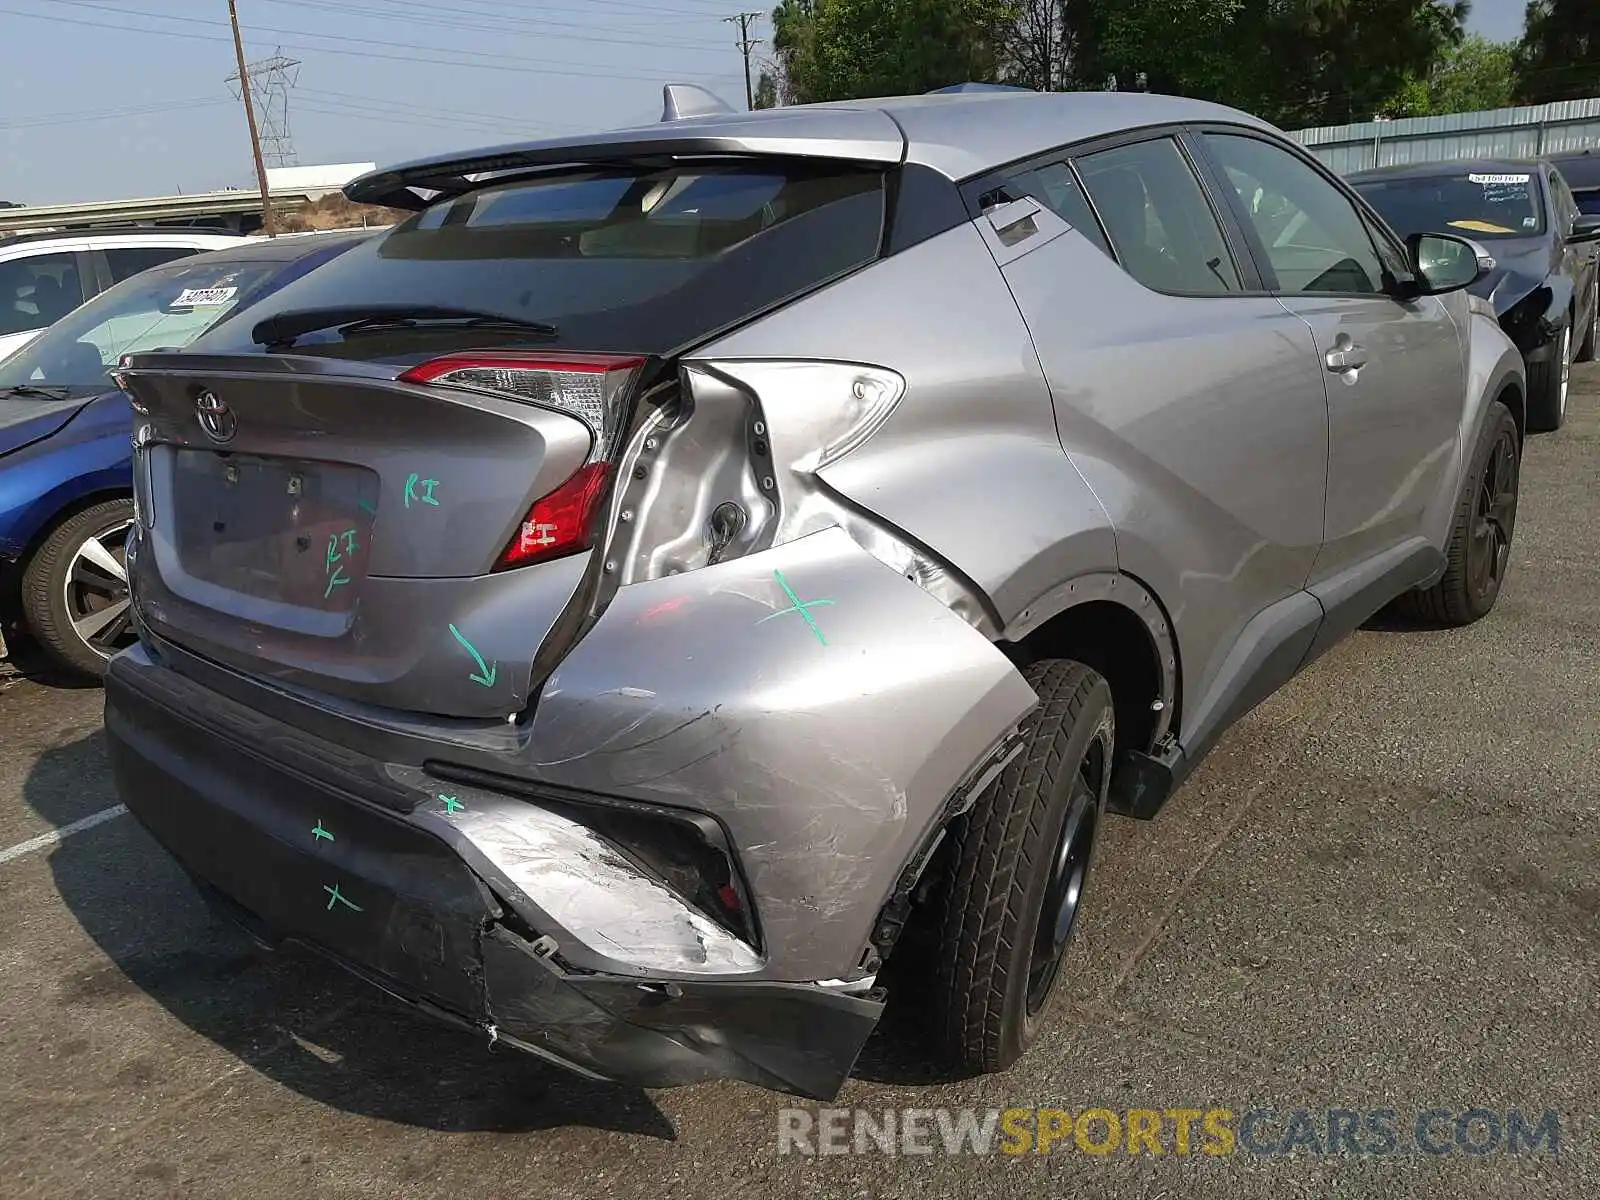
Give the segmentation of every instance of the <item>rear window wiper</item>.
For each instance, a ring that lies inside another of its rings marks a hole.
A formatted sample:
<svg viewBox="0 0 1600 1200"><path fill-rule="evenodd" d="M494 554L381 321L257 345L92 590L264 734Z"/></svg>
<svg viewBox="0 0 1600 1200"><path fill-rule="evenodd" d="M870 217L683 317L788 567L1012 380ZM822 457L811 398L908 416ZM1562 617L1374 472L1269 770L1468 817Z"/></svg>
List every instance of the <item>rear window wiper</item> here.
<svg viewBox="0 0 1600 1200"><path fill-rule="evenodd" d="M452 326L468 328L507 330L534 336L542 340L552 340L560 335L556 326L547 323L523 320L498 314L445 307L395 305L390 306L335 307L289 311L265 319L256 324L252 332L252 341L268 348L290 346L305 333L336 328L345 336L355 333L384 331L400 328Z"/></svg>
<svg viewBox="0 0 1600 1200"><path fill-rule="evenodd" d="M16 396L33 397L56 400L66 400L71 398L71 390L65 387L55 386L43 386L28 384L22 384L8 387L0 388L0 393Z"/></svg>

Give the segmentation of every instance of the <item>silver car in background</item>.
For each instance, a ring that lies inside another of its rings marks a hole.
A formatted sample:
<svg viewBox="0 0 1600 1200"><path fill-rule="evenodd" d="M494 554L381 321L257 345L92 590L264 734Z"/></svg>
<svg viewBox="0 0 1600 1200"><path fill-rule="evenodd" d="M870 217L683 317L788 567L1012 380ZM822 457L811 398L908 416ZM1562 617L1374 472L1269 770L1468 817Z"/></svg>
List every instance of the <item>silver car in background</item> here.
<svg viewBox="0 0 1600 1200"><path fill-rule="evenodd" d="M1462 291L1483 269L1476 245L1450 236L1401 241L1341 182L1264 123L1215 105L1149 95L988 93L883 99L734 114L673 88L659 125L420 161L355 180L349 197L417 212L176 353L136 356L121 373L135 400L137 519L128 554L140 640L109 668L105 711L113 764L126 803L218 903L267 939L306 942L421 1009L590 1075L654 1086L725 1076L822 1098L838 1091L900 973L940 1052L966 1070L1003 1070L1036 1038L1059 974L1105 811L1150 818L1232 722L1395 598L1436 624L1466 624L1490 611L1505 575L1515 516L1526 387L1517 350Z"/></svg>

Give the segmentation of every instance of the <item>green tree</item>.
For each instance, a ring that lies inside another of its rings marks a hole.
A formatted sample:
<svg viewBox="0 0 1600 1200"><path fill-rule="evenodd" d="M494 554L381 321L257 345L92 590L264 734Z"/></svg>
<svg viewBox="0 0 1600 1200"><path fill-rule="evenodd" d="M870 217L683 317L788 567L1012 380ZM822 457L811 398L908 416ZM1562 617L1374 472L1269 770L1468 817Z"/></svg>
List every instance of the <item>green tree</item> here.
<svg viewBox="0 0 1600 1200"><path fill-rule="evenodd" d="M1515 45L1492 42L1479 35L1469 35L1449 51L1435 70L1427 85L1428 111L1432 114L1480 111L1508 107L1514 103L1516 86Z"/></svg>
<svg viewBox="0 0 1600 1200"><path fill-rule="evenodd" d="M758 110L776 107L778 94L777 80L774 74L766 69L762 69L759 75L754 94L753 108Z"/></svg>
<svg viewBox="0 0 1600 1200"><path fill-rule="evenodd" d="M1002 49L1016 16L1015 0L783 0L773 12L774 46L783 68L785 100L800 103L889 95L918 94L955 82L996 80L1002 65Z"/></svg>
<svg viewBox="0 0 1600 1200"><path fill-rule="evenodd" d="M1064 0L1076 45L1075 85L1098 88L1111 75L1123 86L1143 71L1151 90L1200 97L1233 105L1289 127L1344 123L1383 114L1408 95L1408 82L1428 78L1435 63L1459 39L1467 5L1429 0L1198 0L1182 5L1168 0Z"/></svg>
<svg viewBox="0 0 1600 1200"><path fill-rule="evenodd" d="M1516 51L1519 99L1530 104L1600 96L1600 4L1593 0L1530 0L1526 10L1524 35Z"/></svg>

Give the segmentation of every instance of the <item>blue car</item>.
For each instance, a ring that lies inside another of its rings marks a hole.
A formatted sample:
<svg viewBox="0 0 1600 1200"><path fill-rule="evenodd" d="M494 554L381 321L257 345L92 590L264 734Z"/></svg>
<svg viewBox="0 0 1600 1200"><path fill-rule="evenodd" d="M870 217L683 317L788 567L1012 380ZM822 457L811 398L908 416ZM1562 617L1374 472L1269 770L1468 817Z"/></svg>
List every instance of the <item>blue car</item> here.
<svg viewBox="0 0 1600 1200"><path fill-rule="evenodd" d="M359 242L367 233L338 232L256 241L189 257L136 275L81 306L0 363L0 614L10 626L20 625L56 664L77 675L99 677L111 655L132 640L123 542L133 519L130 405L109 374L126 353L184 347L208 329Z"/></svg>

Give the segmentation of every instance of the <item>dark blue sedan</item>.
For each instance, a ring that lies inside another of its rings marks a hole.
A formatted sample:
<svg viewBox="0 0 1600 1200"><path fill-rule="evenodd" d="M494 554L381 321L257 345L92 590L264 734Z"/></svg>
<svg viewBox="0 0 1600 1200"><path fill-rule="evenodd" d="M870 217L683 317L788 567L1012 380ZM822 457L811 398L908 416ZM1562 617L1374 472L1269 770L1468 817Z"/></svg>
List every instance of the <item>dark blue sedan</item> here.
<svg viewBox="0 0 1600 1200"><path fill-rule="evenodd" d="M262 240L194 256L141 273L99 295L0 362L0 611L11 625L19 623L57 664L76 673L97 678L111 655L131 639L123 542L134 517L131 472L131 409L109 374L125 354L162 348L181 349L206 330L357 243L366 233L339 232Z"/></svg>

